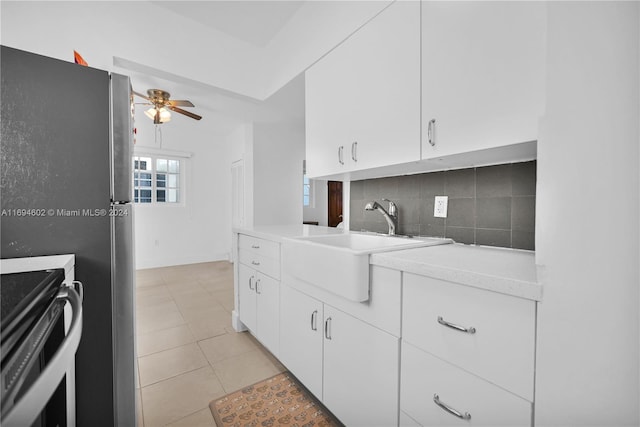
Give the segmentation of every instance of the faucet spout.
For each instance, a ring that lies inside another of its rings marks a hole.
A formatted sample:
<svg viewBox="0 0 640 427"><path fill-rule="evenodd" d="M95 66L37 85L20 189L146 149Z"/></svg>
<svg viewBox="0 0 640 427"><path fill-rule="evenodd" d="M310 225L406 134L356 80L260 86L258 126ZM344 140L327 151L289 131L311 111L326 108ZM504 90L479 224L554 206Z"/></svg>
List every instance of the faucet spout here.
<svg viewBox="0 0 640 427"><path fill-rule="evenodd" d="M377 201L371 201L366 204L364 209L367 211L372 211L376 210L382 214L386 221L388 225L388 235L396 235L397 221L398 221L397 206L393 202L387 199L382 199L389 202L389 212L382 207Z"/></svg>

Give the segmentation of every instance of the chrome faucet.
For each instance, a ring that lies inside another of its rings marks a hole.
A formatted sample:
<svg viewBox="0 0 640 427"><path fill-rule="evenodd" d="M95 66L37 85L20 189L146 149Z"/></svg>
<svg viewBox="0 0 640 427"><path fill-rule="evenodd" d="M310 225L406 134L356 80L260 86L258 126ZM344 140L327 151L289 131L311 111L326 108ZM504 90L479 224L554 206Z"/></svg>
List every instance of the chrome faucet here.
<svg viewBox="0 0 640 427"><path fill-rule="evenodd" d="M369 202L365 206L365 210L368 211L378 210L383 216L387 222L389 228L388 235L395 235L398 222L398 214L397 207L395 203L385 198L381 200L389 202L388 212L376 201Z"/></svg>

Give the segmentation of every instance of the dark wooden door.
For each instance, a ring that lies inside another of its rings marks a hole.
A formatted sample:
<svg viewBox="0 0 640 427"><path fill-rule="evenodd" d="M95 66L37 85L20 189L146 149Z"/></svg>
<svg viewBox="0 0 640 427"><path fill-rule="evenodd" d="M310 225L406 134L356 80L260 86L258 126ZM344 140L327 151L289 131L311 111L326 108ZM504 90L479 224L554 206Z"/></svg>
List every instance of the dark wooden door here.
<svg viewBox="0 0 640 427"><path fill-rule="evenodd" d="M333 227L337 226L342 220L342 182L338 181L328 181L328 226Z"/></svg>

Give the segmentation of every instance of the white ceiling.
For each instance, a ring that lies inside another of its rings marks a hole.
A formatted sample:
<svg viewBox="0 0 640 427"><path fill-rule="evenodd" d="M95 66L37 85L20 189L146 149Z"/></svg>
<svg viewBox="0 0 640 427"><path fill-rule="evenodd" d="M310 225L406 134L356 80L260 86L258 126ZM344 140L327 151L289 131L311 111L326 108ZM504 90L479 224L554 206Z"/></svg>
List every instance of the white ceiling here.
<svg viewBox="0 0 640 427"><path fill-rule="evenodd" d="M153 4L168 9L174 13L195 21L208 27L222 32L228 35L258 47L265 47L297 11L304 2L300 1L237 1L152 1Z"/></svg>
<svg viewBox="0 0 640 427"><path fill-rule="evenodd" d="M172 13L188 19L261 49L265 47L293 17L304 1L276 1L272 0L254 1L150 1L153 5L166 9ZM170 73L120 58L114 58L114 65L126 69L126 74L131 76L134 89L145 94L147 88L162 88L170 91L173 99L189 99L197 106L186 110L205 116L208 121L214 120L219 128L233 129L237 122L257 119L261 114L260 101ZM303 99L304 86L296 85L298 96ZM193 39L194 44L204 44L205 40ZM188 35L189 28L176 29ZM142 99L136 100L145 103Z"/></svg>

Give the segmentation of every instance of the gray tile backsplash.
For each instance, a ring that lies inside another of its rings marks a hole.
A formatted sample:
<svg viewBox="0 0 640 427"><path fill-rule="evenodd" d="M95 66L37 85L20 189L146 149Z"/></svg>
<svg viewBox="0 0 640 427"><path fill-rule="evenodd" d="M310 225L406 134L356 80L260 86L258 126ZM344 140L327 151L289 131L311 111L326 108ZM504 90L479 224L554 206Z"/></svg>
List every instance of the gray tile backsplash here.
<svg viewBox="0 0 640 427"><path fill-rule="evenodd" d="M535 250L536 161L448 171L357 181L351 181L350 228L357 231L365 230L386 233L389 228L379 212L364 211L365 203L376 200L387 208L382 198L390 199L398 205L399 216L398 233L402 234L451 238L462 243ZM448 196L448 218L433 217L434 196Z"/></svg>

